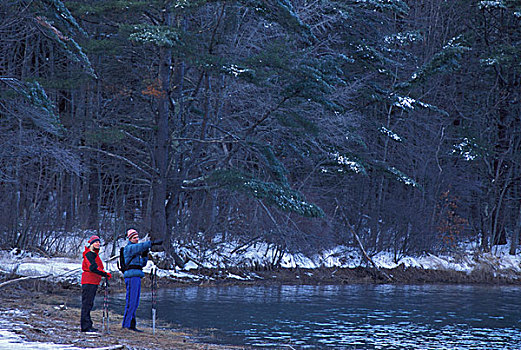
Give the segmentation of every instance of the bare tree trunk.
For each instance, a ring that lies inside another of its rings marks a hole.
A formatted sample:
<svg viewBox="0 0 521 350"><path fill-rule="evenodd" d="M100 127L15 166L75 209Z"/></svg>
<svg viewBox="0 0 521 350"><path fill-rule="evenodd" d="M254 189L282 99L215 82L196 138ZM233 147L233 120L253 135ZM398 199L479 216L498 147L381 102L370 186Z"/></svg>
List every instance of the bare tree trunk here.
<svg viewBox="0 0 521 350"><path fill-rule="evenodd" d="M13 236L17 240L16 244L18 247L24 249L23 244L18 236L19 232L18 231L21 221L21 180L20 176L21 170L21 154L16 158L15 177L15 192L16 196L15 203L15 212L13 226ZM18 135L19 139L18 142L21 150L22 134L22 122L23 121L19 120L18 131Z"/></svg>
<svg viewBox="0 0 521 350"><path fill-rule="evenodd" d="M172 49L168 47L161 47L160 52L159 79L161 86L161 90L158 99L158 112L156 118L156 143L154 146L154 156L156 172L152 181L151 225L151 236L155 238L165 238L171 234L167 231L166 210L168 170L169 160L170 130L169 126L170 104L169 98L170 82L170 68L172 64ZM173 20L170 5L167 4L164 12L165 20L165 25L170 26L173 24Z"/></svg>
<svg viewBox="0 0 521 350"><path fill-rule="evenodd" d="M89 229L98 230L99 228L99 202L98 204L100 194L99 183L99 171L95 165L96 163L92 158L89 160L90 164L88 168L89 173L88 176L88 191L89 195L88 202L88 213L87 226Z"/></svg>
<svg viewBox="0 0 521 350"><path fill-rule="evenodd" d="M172 234L178 220L179 210L183 195L181 191L181 186L183 174L182 168L183 158L183 152L179 151L176 154L175 150L172 154L174 166L171 170L173 180L170 184L168 201L166 206L167 228L168 235ZM183 116L184 110L183 93L185 73L185 63L181 60L176 62L173 77L173 85L171 105L174 111L173 122L174 124L173 133L177 135L176 131L181 129L183 124ZM186 30L186 19L179 20L182 33Z"/></svg>
<svg viewBox="0 0 521 350"><path fill-rule="evenodd" d="M65 181L63 182L65 193L64 199L65 201L65 223L64 230L68 232L72 231L74 220L74 180L73 176L69 174L65 174Z"/></svg>
<svg viewBox="0 0 521 350"><path fill-rule="evenodd" d="M517 218L517 222L513 232L511 244L509 253L512 255L516 254L517 247L519 243L519 239L521 231L521 205L519 205L518 213Z"/></svg>

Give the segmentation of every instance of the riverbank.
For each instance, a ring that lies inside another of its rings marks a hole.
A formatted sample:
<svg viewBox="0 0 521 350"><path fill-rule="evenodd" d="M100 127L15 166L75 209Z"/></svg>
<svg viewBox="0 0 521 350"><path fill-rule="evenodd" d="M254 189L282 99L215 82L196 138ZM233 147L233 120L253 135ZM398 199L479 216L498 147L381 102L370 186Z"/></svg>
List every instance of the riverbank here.
<svg viewBox="0 0 521 350"><path fill-rule="evenodd" d="M171 325L158 322L154 335L152 328L143 323L139 327L144 333L137 333L121 328L122 315L110 313L109 334L102 333L88 334L79 331L80 310L66 305L72 295L81 295L80 287L59 283L54 283L44 280L14 282L0 289L0 349L69 349L73 350L94 348L109 350L124 349L141 350L198 349L213 350L236 349L247 349L242 347L211 344L211 339L205 338L204 343L195 330L177 330ZM95 327L101 330L102 326L102 312L99 307L102 300L102 294L97 297L95 309L91 314Z"/></svg>
<svg viewBox="0 0 521 350"><path fill-rule="evenodd" d="M205 349L217 350L228 349L249 349L241 346L218 345L219 341L208 337L208 330L181 329L173 324L159 323L154 336L149 321L138 322L138 327L144 330L143 334L120 329L121 315L114 313L110 315L111 334L99 334L89 335L79 332L79 310L67 304L73 298L79 299L81 293L80 286L67 279L58 280L56 276L23 280L15 280L23 276L10 273L0 273L0 283L11 282L0 287L0 349L30 349L75 350L88 349L109 350L124 349L128 350ZM161 274L167 276L159 278L159 288L180 288L197 286L203 288L235 285L252 286L289 285L324 285L397 284L411 285L434 284L497 285L521 285L520 273L492 267L476 269L469 272L438 269L426 269L400 266L392 269L372 269L363 267L349 268L328 268L306 269L299 268L270 270L218 269L199 269L186 272L177 271L174 275L160 269ZM102 322L101 306L104 294L100 291L95 302L95 309L92 314L96 327L101 328ZM114 277L111 281L111 293L123 293L125 289L123 279L118 271L114 271ZM150 287L150 279L146 277L142 280L143 292L148 292ZM36 263L33 259L24 263ZM42 269L36 269L42 277ZM20 270L25 266L20 263Z"/></svg>
<svg viewBox="0 0 521 350"><path fill-rule="evenodd" d="M173 325L159 323L154 336L151 328L145 324L141 326L143 333L136 333L121 329L121 315L110 314L111 333L87 335L78 330L79 309L69 307L66 302L74 295L81 295L80 285L66 281L53 281L48 278L43 278L10 283L0 288L0 297L2 301L0 308L0 329L18 337L23 342L35 342L56 344L65 344L63 349L85 349L85 348L158 350L169 349L244 349L246 348L213 344L210 338L201 339L196 330L176 330ZM474 284L515 285L521 284L521 277L516 273L499 273L492 268L475 270L468 272L401 267L392 269L346 268L291 269L263 270L256 271L236 269L201 269L191 272L191 278L178 278L164 277L159 279L159 288L181 288L185 286L197 286L206 287L232 285L258 286L267 285L328 285L351 284ZM125 288L123 278L116 272L111 284L111 293L124 292ZM102 297L100 292L92 316L96 326L101 329L102 317L100 306ZM20 276L2 274L0 278L0 283L13 279ZM143 278L143 291L148 290L150 282L148 278ZM1 343L3 337L0 333L0 349L4 349Z"/></svg>
<svg viewBox="0 0 521 350"><path fill-rule="evenodd" d="M287 268L256 270L247 270L234 268L224 269L210 269L206 268L193 270L188 273L170 273L160 270L158 281L158 288L168 288L194 286L207 287L239 285L248 286L287 285L336 285L359 284L406 284L410 285L427 284L458 284L471 285L475 284L494 285L521 285L521 272L498 270L491 267L471 270L472 271L459 271L444 269L429 269L399 266L391 269L377 269L364 267L348 268L338 268L294 269ZM125 285L123 277L119 271L112 271L114 277L111 282L111 289L115 292L125 292ZM79 288L78 283L71 283L67 280L63 280L58 283L63 288ZM141 282L145 291L150 288L150 281L147 270L146 275Z"/></svg>
<svg viewBox="0 0 521 350"><path fill-rule="evenodd" d="M390 283L395 284L436 284L440 283L457 284L482 284L515 285L521 284L521 273L514 271L507 271L495 269L491 265L469 271L458 271L446 269L427 269L415 267L399 266L391 269L382 268L378 269L364 267L346 268L325 267L312 269L292 268L282 268L274 270L258 270L254 271L237 269L200 269L193 273L198 276L198 280L190 281L183 279L163 279L163 283L172 286L191 284L204 285L242 284L247 285L287 284L322 285L357 284L369 283L374 284Z"/></svg>

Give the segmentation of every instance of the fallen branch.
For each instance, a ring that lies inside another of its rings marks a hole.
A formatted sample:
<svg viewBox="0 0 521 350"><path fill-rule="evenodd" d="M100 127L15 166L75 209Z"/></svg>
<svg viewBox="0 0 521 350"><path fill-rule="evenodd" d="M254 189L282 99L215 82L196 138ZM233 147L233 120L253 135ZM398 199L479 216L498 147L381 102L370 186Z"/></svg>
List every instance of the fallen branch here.
<svg viewBox="0 0 521 350"><path fill-rule="evenodd" d="M380 269L367 253L359 237L354 228L350 225L348 220L342 210L339 211L346 226L351 232L355 238L363 255L372 265L377 272L386 278L387 278L388 281L393 281L392 277Z"/></svg>
<svg viewBox="0 0 521 350"><path fill-rule="evenodd" d="M51 276L49 273L48 275L40 276L27 276L14 279L4 282L0 284L0 288L1 288L12 283L19 282L20 282L24 280L35 279L45 278Z"/></svg>

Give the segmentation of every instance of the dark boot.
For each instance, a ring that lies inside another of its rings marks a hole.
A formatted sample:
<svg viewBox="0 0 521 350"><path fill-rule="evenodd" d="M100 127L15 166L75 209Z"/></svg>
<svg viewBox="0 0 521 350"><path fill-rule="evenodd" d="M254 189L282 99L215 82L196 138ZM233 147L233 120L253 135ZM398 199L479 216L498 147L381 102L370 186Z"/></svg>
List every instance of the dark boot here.
<svg viewBox="0 0 521 350"><path fill-rule="evenodd" d="M129 329L135 332L143 332L143 331L136 328L136 320L135 318L131 320L130 327Z"/></svg>

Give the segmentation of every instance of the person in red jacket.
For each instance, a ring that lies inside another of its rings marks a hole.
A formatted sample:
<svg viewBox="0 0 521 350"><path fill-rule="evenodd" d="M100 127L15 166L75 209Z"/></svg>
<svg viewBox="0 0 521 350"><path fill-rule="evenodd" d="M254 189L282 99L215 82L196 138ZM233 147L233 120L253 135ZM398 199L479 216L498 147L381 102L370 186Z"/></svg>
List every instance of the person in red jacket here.
<svg viewBox="0 0 521 350"><path fill-rule="evenodd" d="M99 237L93 234L90 238L83 254L82 271L81 281L82 289L82 303L80 320L82 332L97 332L98 330L93 327L93 323L91 319L90 313L93 307L96 292L103 276L109 279L113 276L109 273L104 271L104 267L99 255L100 246L101 242Z"/></svg>

